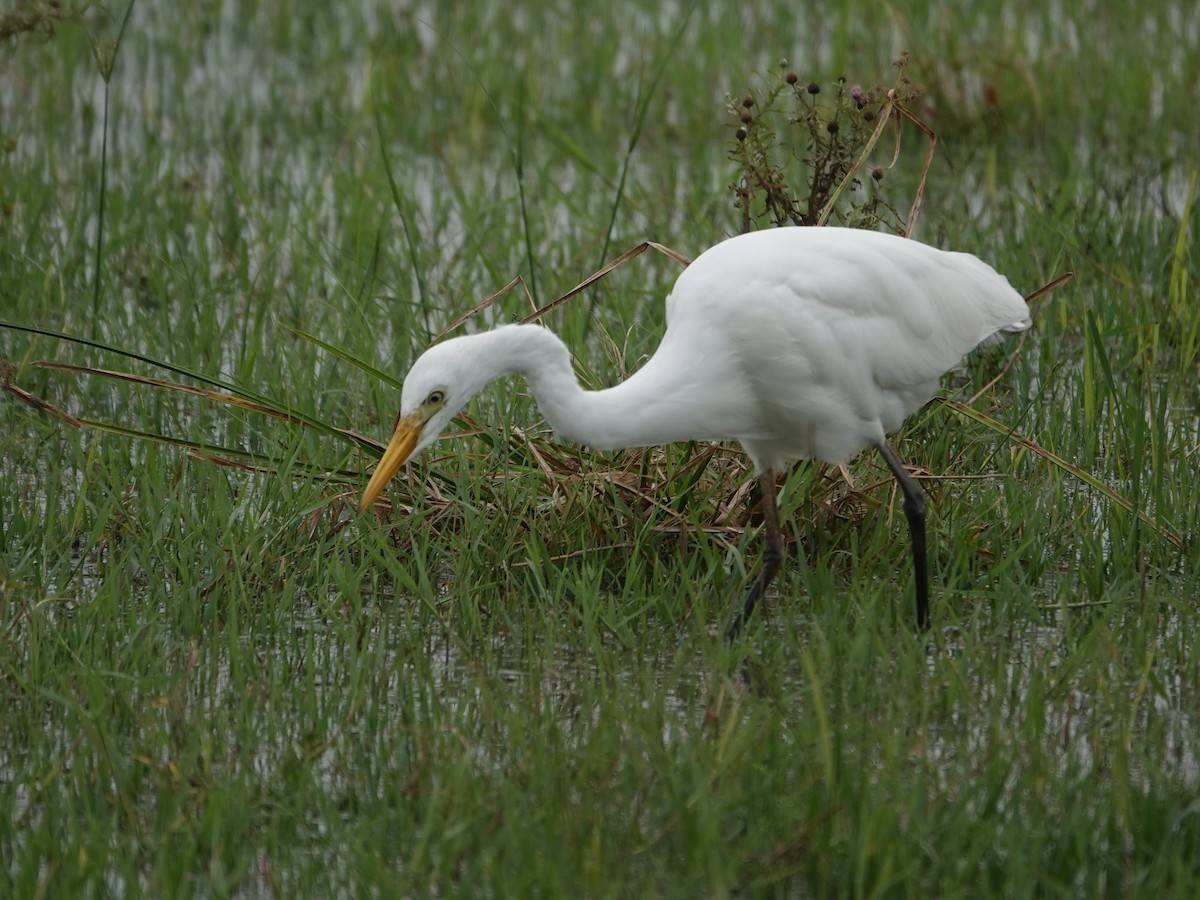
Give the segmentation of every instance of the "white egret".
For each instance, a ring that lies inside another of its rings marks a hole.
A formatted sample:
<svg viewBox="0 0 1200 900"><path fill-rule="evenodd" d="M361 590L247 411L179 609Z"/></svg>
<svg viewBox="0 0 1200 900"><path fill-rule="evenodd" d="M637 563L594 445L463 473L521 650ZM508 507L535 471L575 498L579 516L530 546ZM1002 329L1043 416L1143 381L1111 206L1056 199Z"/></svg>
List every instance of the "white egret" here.
<svg viewBox="0 0 1200 900"><path fill-rule="evenodd" d="M784 552L776 501L776 474L798 458L816 458L837 466L873 443L900 483L913 546L918 626L929 627L923 493L884 438L937 392L939 378L973 348L1032 325L1024 298L993 268L971 254L945 251L899 236L846 228L784 227L733 236L703 253L679 276L667 300L667 328L658 349L634 375L611 389L584 391L574 376L570 352L560 339L541 325L509 325L439 343L419 357L405 378L395 431L365 490L359 510L366 511L402 464L434 442L471 397L496 378L515 373L524 376L549 426L566 439L601 451L673 442L737 440L751 459L760 482L765 545L761 569L727 633L734 636L777 573Z"/></svg>

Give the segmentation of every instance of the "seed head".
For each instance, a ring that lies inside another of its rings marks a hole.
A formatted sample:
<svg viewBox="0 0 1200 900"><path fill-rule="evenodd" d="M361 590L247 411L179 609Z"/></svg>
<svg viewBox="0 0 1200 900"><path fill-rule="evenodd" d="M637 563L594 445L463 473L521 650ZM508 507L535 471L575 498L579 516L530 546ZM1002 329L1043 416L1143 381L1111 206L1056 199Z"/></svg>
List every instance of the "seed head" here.
<svg viewBox="0 0 1200 900"><path fill-rule="evenodd" d="M753 107L755 101L752 96L747 95L743 98L742 103L743 107L748 108L746 109Z"/></svg>
<svg viewBox="0 0 1200 900"><path fill-rule="evenodd" d="M735 135L736 139L740 142L744 141L746 139L748 132L744 127L740 127L736 130Z"/></svg>
<svg viewBox="0 0 1200 900"><path fill-rule="evenodd" d="M831 121L827 123L826 128L829 134L834 135L838 134L839 127L837 121Z"/></svg>
<svg viewBox="0 0 1200 900"><path fill-rule="evenodd" d="M786 82L790 85L795 85L798 81L798 76L793 72L788 72L785 78Z"/></svg>
<svg viewBox="0 0 1200 900"><path fill-rule="evenodd" d="M820 87L817 83L813 82L807 86L807 92L811 95L817 95L820 91Z"/></svg>
<svg viewBox="0 0 1200 900"><path fill-rule="evenodd" d="M753 117L752 113L746 110L740 114L740 119L744 124L748 124L753 121Z"/></svg>
<svg viewBox="0 0 1200 900"><path fill-rule="evenodd" d="M877 182L883 179L884 175L884 171L882 167L877 166L872 169L871 173L871 177Z"/></svg>

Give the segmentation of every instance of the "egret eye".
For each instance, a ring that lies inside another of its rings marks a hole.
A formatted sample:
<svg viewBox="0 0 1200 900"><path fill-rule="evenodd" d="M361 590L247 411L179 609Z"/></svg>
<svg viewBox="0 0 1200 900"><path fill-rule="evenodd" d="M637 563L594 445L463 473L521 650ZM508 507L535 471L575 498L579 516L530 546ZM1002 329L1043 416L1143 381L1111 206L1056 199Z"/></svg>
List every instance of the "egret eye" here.
<svg viewBox="0 0 1200 900"><path fill-rule="evenodd" d="M431 392L424 403L428 406L437 406L443 404L445 397L445 391L438 389Z"/></svg>

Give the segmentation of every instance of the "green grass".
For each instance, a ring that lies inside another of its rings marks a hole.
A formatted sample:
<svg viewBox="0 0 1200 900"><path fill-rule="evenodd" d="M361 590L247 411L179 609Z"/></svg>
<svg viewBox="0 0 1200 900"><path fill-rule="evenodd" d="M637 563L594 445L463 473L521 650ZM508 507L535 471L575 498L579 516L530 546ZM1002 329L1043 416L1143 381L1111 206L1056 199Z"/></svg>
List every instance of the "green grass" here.
<svg viewBox="0 0 1200 900"><path fill-rule="evenodd" d="M400 377L433 332L520 273L538 304L553 300L621 251L648 237L690 256L739 227L726 96L760 89L783 56L804 80L892 83L891 60L904 48L927 99L918 112L940 136L917 236L980 254L1027 292L1070 268L1077 277L1045 301L1009 373L974 406L1088 473L1181 540L1181 547L1062 467L939 403L914 416L897 440L902 457L928 471L936 627L929 644L914 635L906 527L887 472L870 454L852 467L861 495L818 467L797 466L782 494L790 551L777 591L734 649L719 636L760 550L743 503L713 528L748 475L737 452L685 445L645 454L591 455L548 441L523 387L497 385L467 410L480 433L438 445L396 483L379 518L352 514L371 457L348 440L200 398L32 366L42 359L181 377L97 348L0 327L5 381L76 415L273 460L257 473L129 436L74 428L8 396L0 404L0 808L0 896L309 896L1193 896L1200 869L1200 549L1200 312L1195 195L1200 18L1186 1L1150 7L982 2L963 12L905 3L699 5L687 19L653 5L429 4L419 14L380 4L245 3L134 6L108 84L108 155L101 169L105 90L83 25L4 44L0 67L0 320L87 337L220 379L324 424L385 438L399 391L292 331L305 332ZM633 369L654 348L675 263L647 253L550 317L593 384ZM970 398L1005 365L1004 349L982 353L945 380L947 395ZM925 146L909 131L885 184L906 210ZM125 7L84 17L97 40L116 40ZM501 321L530 311L519 290L484 315Z"/></svg>

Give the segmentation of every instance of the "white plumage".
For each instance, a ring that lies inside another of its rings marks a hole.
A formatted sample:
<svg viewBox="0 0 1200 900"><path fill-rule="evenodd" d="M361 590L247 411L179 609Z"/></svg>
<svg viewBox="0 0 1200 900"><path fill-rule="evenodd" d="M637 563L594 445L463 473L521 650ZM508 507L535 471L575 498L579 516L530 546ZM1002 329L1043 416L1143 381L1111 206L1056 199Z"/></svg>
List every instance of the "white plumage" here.
<svg viewBox="0 0 1200 900"><path fill-rule="evenodd" d="M627 381L602 391L583 391L574 376L568 349L541 325L513 325L446 341L429 349L415 362L404 383L397 429L367 488L360 509L368 507L402 463L435 440L474 394L495 378L522 373L549 425L566 439L602 450L693 440L740 441L762 479L767 546L763 569L730 631L735 633L773 576L783 549L775 509L774 473L799 458L815 458L839 465L870 444L878 446L904 488L917 570L918 622L928 625L924 562L923 504L920 491L885 443L885 436L937 392L939 377L974 347L1031 326L1026 303L1003 276L973 255L939 250L898 236L854 229L789 227L754 232L728 239L703 253L680 275L667 301L667 329L655 354Z"/></svg>

